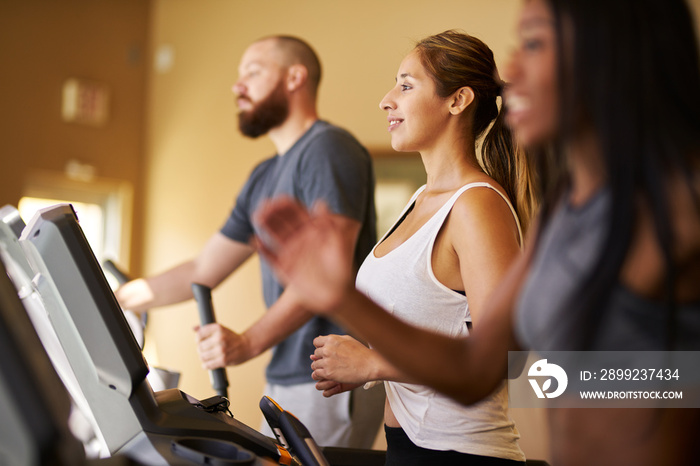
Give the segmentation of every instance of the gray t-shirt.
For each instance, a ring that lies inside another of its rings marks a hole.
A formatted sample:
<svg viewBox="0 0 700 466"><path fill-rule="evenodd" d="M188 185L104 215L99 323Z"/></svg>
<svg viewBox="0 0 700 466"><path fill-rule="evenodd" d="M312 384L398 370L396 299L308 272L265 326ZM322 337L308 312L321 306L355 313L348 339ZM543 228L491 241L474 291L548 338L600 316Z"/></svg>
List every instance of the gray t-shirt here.
<svg viewBox="0 0 700 466"><path fill-rule="evenodd" d="M542 233L529 275L520 297L516 314L516 334L523 348L544 351L561 351L572 350L572 336L579 331L573 324L576 320L572 312L571 301L590 272L600 252L607 230L610 193L604 188L582 207L572 207L565 198L551 217ZM606 302L594 312L600 313L601 319L589 347L592 351L649 351L665 349L665 340L667 307L665 303L652 301L636 294L618 282L614 286ZM678 350L700 350L700 303L688 303L678 306L675 324Z"/></svg>
<svg viewBox="0 0 700 466"><path fill-rule="evenodd" d="M265 160L255 167L238 196L235 206L220 232L234 241L247 243L252 235L257 233L251 217L262 201L281 195L292 196L310 208L316 200L324 200L332 211L362 222L355 254L355 263L360 265L376 242L376 227L374 197L374 177L371 159L366 149L348 132L327 122L318 120L283 156L276 155ZM288 385L309 382L311 373L309 355L314 352L313 339L320 334L344 334L343 330L326 319L315 317L273 349L272 359L266 370L267 379L270 383ZM262 259L261 268L264 300L268 308L277 301L283 290L269 265Z"/></svg>

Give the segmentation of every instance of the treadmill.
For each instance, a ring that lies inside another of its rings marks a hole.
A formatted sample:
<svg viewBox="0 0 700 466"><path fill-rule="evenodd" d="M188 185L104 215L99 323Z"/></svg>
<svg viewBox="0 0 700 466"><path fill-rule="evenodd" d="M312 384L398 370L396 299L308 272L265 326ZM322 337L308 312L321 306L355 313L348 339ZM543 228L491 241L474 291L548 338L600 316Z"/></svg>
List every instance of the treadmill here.
<svg viewBox="0 0 700 466"><path fill-rule="evenodd" d="M68 204L60 204L37 212L22 232L19 242L34 273L33 285L42 297L46 311L96 423L111 455L124 455L146 464L291 464L295 461L277 441L262 434L234 418L228 411L228 400L222 396L200 401L175 388L154 392L146 378L149 368L97 260L84 235L72 206ZM212 463L213 459L230 462Z"/></svg>

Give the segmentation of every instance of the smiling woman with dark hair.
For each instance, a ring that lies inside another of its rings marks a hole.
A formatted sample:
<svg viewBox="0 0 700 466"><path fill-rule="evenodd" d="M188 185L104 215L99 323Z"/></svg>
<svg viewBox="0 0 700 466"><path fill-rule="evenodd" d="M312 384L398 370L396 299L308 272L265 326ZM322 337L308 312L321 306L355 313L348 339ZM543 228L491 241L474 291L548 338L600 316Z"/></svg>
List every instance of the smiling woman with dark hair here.
<svg viewBox="0 0 700 466"><path fill-rule="evenodd" d="M700 350L700 158L700 66L692 16L683 0L525 0L517 25L519 45L505 71L507 119L518 141L535 154L545 202L522 257L515 262L489 300L481 322L469 338L451 338L419 329L393 317L351 286L345 255L335 246L337 235L322 208L310 213L288 200L276 200L259 211L257 219L270 235L272 246L260 245L281 276L317 310L345 324L402 372L466 404L476 403L498 386L506 370L508 350ZM554 463L565 465L677 465L700 464L700 452L695 445L700 426L700 413L695 409L574 409L548 409Z"/></svg>

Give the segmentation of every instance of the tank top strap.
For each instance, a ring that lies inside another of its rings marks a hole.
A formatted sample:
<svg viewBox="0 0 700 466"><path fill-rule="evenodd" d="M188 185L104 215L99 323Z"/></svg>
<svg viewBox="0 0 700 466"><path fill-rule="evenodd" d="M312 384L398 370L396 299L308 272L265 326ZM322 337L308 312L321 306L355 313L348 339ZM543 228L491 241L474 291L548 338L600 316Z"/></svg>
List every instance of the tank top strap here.
<svg viewBox="0 0 700 466"><path fill-rule="evenodd" d="M520 246L522 247L523 241L521 226L514 208L506 196L488 182L473 182L465 185L458 189L451 197L436 213L428 222L436 222L441 225L447 215L451 210L454 204L461 195L466 191L473 188L482 187L491 189L500 195L509 207L513 215L518 229ZM417 189L398 217L396 221L392 226L381 238L374 247L372 251L380 244L394 231L398 224L402 222L408 212L413 206L417 197L426 189L426 184Z"/></svg>
<svg viewBox="0 0 700 466"><path fill-rule="evenodd" d="M401 223L407 214L412 208L418 195L424 191L426 187L425 183L417 189L414 193L401 212L397 219L387 231L383 235L377 242L372 251L380 244L395 230L399 223Z"/></svg>
<svg viewBox="0 0 700 466"><path fill-rule="evenodd" d="M519 236L519 243L522 248L523 242L523 237L520 222L516 212L513 206L507 197L503 193L488 182L472 182L461 187L447 202L443 207L448 209L448 211L452 209L452 207L459 197L465 192L470 189L478 187L483 187L488 188L498 193L508 206L515 220Z"/></svg>

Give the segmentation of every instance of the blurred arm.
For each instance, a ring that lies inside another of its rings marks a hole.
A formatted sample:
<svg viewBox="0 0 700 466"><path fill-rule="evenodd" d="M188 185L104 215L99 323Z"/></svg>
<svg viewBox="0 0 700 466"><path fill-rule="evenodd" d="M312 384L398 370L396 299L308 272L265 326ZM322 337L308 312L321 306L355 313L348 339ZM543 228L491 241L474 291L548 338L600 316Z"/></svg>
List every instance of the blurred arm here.
<svg viewBox="0 0 700 466"><path fill-rule="evenodd" d="M218 232L211 237L197 257L172 268L160 274L145 278L136 279L125 284L116 290L115 294L122 308L140 312L156 307L176 303L192 298L191 283L195 282L214 288L248 259L255 251L250 245L232 240Z"/></svg>

